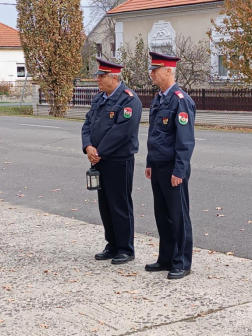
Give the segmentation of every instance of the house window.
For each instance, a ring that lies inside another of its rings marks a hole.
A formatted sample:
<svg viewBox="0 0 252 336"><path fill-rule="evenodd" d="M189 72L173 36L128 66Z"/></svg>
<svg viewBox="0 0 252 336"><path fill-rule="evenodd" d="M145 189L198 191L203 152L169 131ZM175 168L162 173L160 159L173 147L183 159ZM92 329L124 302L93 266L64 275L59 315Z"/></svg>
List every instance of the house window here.
<svg viewBox="0 0 252 336"><path fill-rule="evenodd" d="M115 58L115 43L110 43L111 55L112 58Z"/></svg>
<svg viewBox="0 0 252 336"><path fill-rule="evenodd" d="M97 53L97 57L102 57L102 44L98 43L96 45Z"/></svg>
<svg viewBox="0 0 252 336"><path fill-rule="evenodd" d="M223 77L227 77L227 69L224 65L223 62L223 55L219 55L218 58L218 75Z"/></svg>
<svg viewBox="0 0 252 336"><path fill-rule="evenodd" d="M17 76L18 78L22 78L25 77L25 65L17 65Z"/></svg>

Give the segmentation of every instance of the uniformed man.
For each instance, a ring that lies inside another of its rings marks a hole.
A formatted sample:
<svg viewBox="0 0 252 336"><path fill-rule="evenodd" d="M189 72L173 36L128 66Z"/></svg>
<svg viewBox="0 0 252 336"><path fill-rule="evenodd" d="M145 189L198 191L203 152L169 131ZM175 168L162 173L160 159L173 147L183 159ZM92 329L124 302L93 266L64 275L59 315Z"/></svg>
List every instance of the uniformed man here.
<svg viewBox="0 0 252 336"><path fill-rule="evenodd" d="M121 80L121 73L122 65L116 64L99 59L97 59L99 66L98 72L96 73L100 92L93 99L90 110L87 114L82 130L82 138L83 150L90 162L96 166L100 173L100 178L101 188L98 192L99 209L105 232L105 237L107 244L103 252L95 254L95 260L103 260L112 259L112 264L121 264L126 263L134 259L134 220L132 199L131 195L132 191L134 164L134 154L137 153L139 145L138 138L138 132L142 109L142 104L135 92L129 89Z"/></svg>
<svg viewBox="0 0 252 336"><path fill-rule="evenodd" d="M147 145L148 149L146 175L151 181L154 198L154 207L155 217L160 238L159 253L158 259L156 263L146 265L145 269L150 272L168 270L168 279L179 279L189 274L191 269L193 240L191 222L189 214L189 202L188 183L190 175L190 161L195 144L194 131L195 107L194 101L184 91L183 92L175 81L176 65L180 58L161 54L150 52L151 60L150 75L154 84L160 87L160 91L151 102L149 121L150 122Z"/></svg>

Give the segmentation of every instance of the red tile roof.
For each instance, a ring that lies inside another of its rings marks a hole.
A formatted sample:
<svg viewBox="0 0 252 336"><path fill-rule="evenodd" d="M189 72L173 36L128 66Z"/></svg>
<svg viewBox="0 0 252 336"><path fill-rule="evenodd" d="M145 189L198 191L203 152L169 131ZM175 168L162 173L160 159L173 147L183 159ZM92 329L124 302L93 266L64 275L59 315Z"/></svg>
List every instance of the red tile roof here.
<svg viewBox="0 0 252 336"><path fill-rule="evenodd" d="M108 12L107 14L113 14L132 11L136 11L163 8L181 6L189 5L207 3L224 1L222 0L129 0L124 3L120 5L109 11Z"/></svg>
<svg viewBox="0 0 252 336"><path fill-rule="evenodd" d="M20 43L19 33L17 30L2 23L0 23L0 48L3 47L21 47L21 41Z"/></svg>

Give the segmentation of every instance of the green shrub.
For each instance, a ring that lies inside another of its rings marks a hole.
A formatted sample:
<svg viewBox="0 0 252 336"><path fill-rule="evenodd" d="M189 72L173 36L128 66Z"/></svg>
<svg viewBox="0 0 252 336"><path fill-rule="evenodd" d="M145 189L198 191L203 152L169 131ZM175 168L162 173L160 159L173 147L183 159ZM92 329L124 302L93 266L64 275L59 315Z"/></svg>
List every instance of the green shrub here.
<svg viewBox="0 0 252 336"><path fill-rule="evenodd" d="M13 88L13 84L12 84L8 82L3 81L1 82L0 83L0 95L6 95L8 96L11 92L12 86Z"/></svg>

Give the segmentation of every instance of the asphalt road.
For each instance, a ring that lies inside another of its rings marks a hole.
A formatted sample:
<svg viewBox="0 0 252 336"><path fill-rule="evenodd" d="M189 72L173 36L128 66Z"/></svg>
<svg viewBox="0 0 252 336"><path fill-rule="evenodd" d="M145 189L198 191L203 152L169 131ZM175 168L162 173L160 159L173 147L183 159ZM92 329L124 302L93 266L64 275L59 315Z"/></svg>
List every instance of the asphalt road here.
<svg viewBox="0 0 252 336"><path fill-rule="evenodd" d="M101 224L98 209L96 192L86 191L85 173L90 165L86 158L82 153L80 135L82 123L78 122L47 119L12 117L0 117L0 198L14 205L23 205L68 217L73 217L90 223ZM252 134L247 133L221 132L209 131L196 131L196 146L192 161L192 174L190 182L191 204L191 215L194 231L194 246L224 252L234 252L235 256L246 257L252 259L252 196ZM136 228L136 232L157 235L153 213L153 204L150 183L144 176L146 151L147 127L142 126L139 133L140 143L140 150L136 158L134 185L133 193ZM224 208L216 211L217 207Z"/></svg>

